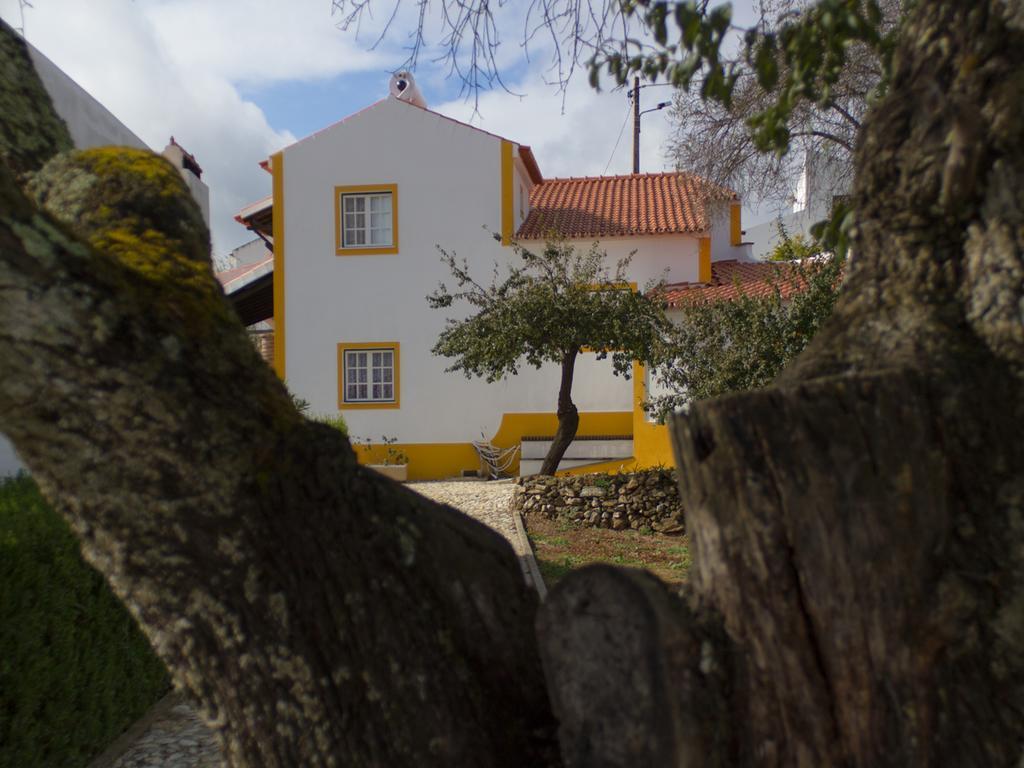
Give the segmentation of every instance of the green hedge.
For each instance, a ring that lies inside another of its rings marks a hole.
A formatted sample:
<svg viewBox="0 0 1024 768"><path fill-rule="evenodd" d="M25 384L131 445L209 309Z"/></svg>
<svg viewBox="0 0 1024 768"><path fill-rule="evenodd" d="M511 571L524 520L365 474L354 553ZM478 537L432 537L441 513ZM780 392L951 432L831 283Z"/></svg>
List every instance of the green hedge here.
<svg viewBox="0 0 1024 768"><path fill-rule="evenodd" d="M77 543L65 522L44 502L31 478L25 476L0 481L0 768L31 766L84 767L168 690L167 671L103 578L82 560Z"/></svg>

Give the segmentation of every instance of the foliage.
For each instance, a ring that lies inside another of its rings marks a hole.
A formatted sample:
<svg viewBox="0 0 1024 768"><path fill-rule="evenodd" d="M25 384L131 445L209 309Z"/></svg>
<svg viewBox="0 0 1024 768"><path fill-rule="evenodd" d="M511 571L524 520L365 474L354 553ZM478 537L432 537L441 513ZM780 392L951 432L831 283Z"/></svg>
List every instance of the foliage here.
<svg viewBox="0 0 1024 768"><path fill-rule="evenodd" d="M442 259L451 271L459 289L452 294L443 283L427 300L432 307L446 309L463 301L477 312L464 320L449 319L432 352L455 360L447 371L462 371L467 376L485 377L489 383L517 373L523 361L538 369L545 363L562 363L567 355L575 355L587 349L595 351L598 359L611 358L615 373L629 377L633 360L647 360L653 352L658 330L668 325L660 309L642 291L632 290L626 272L630 258L618 261L612 271L605 266L606 255L594 247L583 254L565 243L550 242L537 254L517 245L513 247L520 264L510 266L506 277L499 282L496 267L494 281L486 288L471 277L467 263L442 250Z"/></svg>
<svg viewBox="0 0 1024 768"><path fill-rule="evenodd" d="M379 444L375 444L371 438L353 438L352 442L364 447L367 457L371 457L370 460L388 466L409 464L409 458L406 452L396 446L397 437L383 435ZM376 458L381 452L376 445L384 445L383 456L378 462Z"/></svg>
<svg viewBox="0 0 1024 768"><path fill-rule="evenodd" d="M310 409L311 405L307 400L298 396L289 389L288 388L288 393L291 400L292 404L297 411L303 415L307 415ZM287 387L287 382L285 382L285 386Z"/></svg>
<svg viewBox="0 0 1024 768"><path fill-rule="evenodd" d="M687 407L690 402L733 392L759 388L770 383L793 358L803 350L832 311L838 294L844 260L836 255L824 254L816 258L780 267L773 280L773 291L767 298L743 295L734 300L692 304L684 307L681 320L668 336L660 358L654 365L660 382L671 393L653 397L644 406L662 421L673 410ZM793 281L806 286L787 299L783 299L782 286Z"/></svg>
<svg viewBox="0 0 1024 768"><path fill-rule="evenodd" d="M579 425L578 412L571 398L576 357L583 351L595 351L597 359L611 358L613 373L628 377L634 360L648 361L668 323L660 309L646 294L651 285L640 291L628 282L626 269L632 257L619 260L612 271L606 267L607 256L595 247L582 254L566 243L548 242L538 255L515 244L514 251L520 263L509 265L507 276L499 282L497 265L491 286L480 285L470 276L468 264L443 251L442 257L460 288L452 294L443 283L427 300L433 308L449 308L456 302L465 302L477 312L464 320L448 319L432 352L455 359L448 371L463 371L465 375L485 377L489 383L517 373L522 361L538 369L545 363L560 364L561 372L557 403L558 429L539 474L553 475Z"/></svg>
<svg viewBox="0 0 1024 768"><path fill-rule="evenodd" d="M0 767L9 768L24 766L84 766L142 714L168 689L167 673L128 613L109 589L104 578L82 560L77 542L65 522L43 501L32 479L25 476L0 481Z"/></svg>
<svg viewBox="0 0 1024 768"><path fill-rule="evenodd" d="M67 127L56 113L39 79L32 74L33 66L24 41L0 18L0 114L5 116L0 122L0 154L8 167L18 174L34 171L57 152L69 150L73 144Z"/></svg>
<svg viewBox="0 0 1024 768"><path fill-rule="evenodd" d="M325 415L323 414L313 417L313 420L331 427L337 430L348 437L348 426L342 414L338 413L333 415ZM305 409L296 406L300 412L308 410L309 404L304 401L300 401L305 403ZM297 399L292 394L293 401Z"/></svg>
<svg viewBox="0 0 1024 768"><path fill-rule="evenodd" d="M886 66L884 46L855 41L844 49L845 61L832 84L821 91L796 97L786 119L790 148L799 151L761 151L752 122L780 100L791 62L778 53L766 60L771 48L755 53L742 44L729 60L729 69L736 73L735 84L727 105L720 100L702 98L702 88L679 89L673 101L672 121L676 125L669 152L679 166L735 190L749 203L790 198L800 173L809 167L814 187L827 195L847 192L852 179L852 152L867 107L884 87ZM811 12L809 0L762 0L760 21L748 34L755 46L772 35L784 36L796 18ZM895 28L903 12L904 0L879 0L880 26L884 33ZM759 77L759 66L776 66L780 73L772 80Z"/></svg>
<svg viewBox="0 0 1024 768"><path fill-rule="evenodd" d="M605 75L620 87L637 74L652 84L660 79L694 95L694 101L707 102L713 119L734 113L743 138L739 144L714 136L699 155L721 169L735 170L748 161L763 164L760 178L768 184L783 166L757 154L774 153L780 159L789 150L791 141L828 134L827 147L849 153L866 102L885 93L902 7L900 0L819 0L798 11L795 0L778 0L781 10L773 19L768 8L760 21L747 29L733 24L731 4L712 5L704 1L626 0L597 4L563 0L538 0L530 3L521 24L524 51L539 36L550 53L555 82L564 88L579 66L588 68L591 84L597 88ZM497 16L505 4L471 0L436 0L440 7L439 30L440 56L475 97L481 89L501 84L502 43ZM431 44L424 27L429 0L414 0L419 12L410 34L410 57L404 66L414 70L417 57ZM332 0L333 10L341 15L343 28L357 26L380 0ZM851 220L832 211L833 226L819 234L827 248L844 251ZM729 186L736 186L736 172L723 174L701 164L695 170ZM396 0L380 39L386 35L392 21L405 17L398 12L403 0ZM738 35L738 54L729 53Z"/></svg>
<svg viewBox="0 0 1024 768"><path fill-rule="evenodd" d="M806 237L801 233L789 236L781 219L777 223L777 228L780 238L766 258L772 262L781 262L802 261L819 255L823 250L820 243Z"/></svg>

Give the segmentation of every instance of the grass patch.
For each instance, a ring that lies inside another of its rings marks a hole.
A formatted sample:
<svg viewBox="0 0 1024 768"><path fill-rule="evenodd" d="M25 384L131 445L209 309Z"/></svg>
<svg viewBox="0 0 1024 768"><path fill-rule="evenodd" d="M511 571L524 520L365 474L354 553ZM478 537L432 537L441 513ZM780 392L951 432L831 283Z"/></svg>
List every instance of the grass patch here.
<svg viewBox="0 0 1024 768"><path fill-rule="evenodd" d="M643 531L630 530L618 531L579 525L564 517L549 519L540 515L530 515L525 520L529 536L542 576L549 587L575 568L597 563L650 570L668 584L686 581L691 562L687 536L666 536L649 530Z"/></svg>
<svg viewBox="0 0 1024 768"><path fill-rule="evenodd" d="M31 478L23 477L0 481L0 768L31 766L84 767L165 693L170 683L165 668L120 602L115 598L102 576L82 560L78 544L64 521L44 502Z"/></svg>

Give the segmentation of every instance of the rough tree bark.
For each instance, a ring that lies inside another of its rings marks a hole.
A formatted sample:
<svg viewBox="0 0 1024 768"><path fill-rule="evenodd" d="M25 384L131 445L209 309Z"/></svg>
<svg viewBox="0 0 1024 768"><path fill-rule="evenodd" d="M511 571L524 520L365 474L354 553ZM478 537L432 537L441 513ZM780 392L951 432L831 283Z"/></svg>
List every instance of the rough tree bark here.
<svg viewBox="0 0 1024 768"><path fill-rule="evenodd" d="M578 354L576 349L564 353L561 365L561 375L557 411L558 426L551 445L544 459L539 474L553 477L566 451L577 433L579 422L578 410L572 400L572 388L575 364Z"/></svg>
<svg viewBox="0 0 1024 768"><path fill-rule="evenodd" d="M695 563L692 586L679 598L645 574L596 568L565 579L537 616L540 648L566 765L1018 766L1024 737L1024 457L1019 432L1024 419L1024 9L1019 2L917 3L896 59L890 94L868 117L858 156L856 257L834 320L773 388L698 405L674 429ZM77 237L55 224L67 199L33 187L44 212L23 195L10 172L0 169L0 419L46 491L74 523L88 557L106 573L170 665L225 737L233 765L529 765L549 761L553 727L530 628L536 605L521 589L510 551L483 529L358 468L345 441L300 419L233 323L207 272L171 231L171 279L139 255L145 244L71 217ZM81 160L60 173L102 190ZM151 231L145 216L132 211L134 233Z"/></svg>
<svg viewBox="0 0 1024 768"><path fill-rule="evenodd" d="M799 360L769 389L697 404L672 430L695 565L686 608L672 607L656 588L614 571L593 572L553 592L539 619L545 663L568 765L688 765L891 766L1018 766L1024 741L1024 208L1024 10L1019 2L917 3L896 58L890 95L869 114L857 155L855 255L835 315ZM617 737L613 701L649 701L654 729L644 747L610 758ZM615 691L589 692L590 709L580 709L581 681L598 674L615 681ZM715 745L695 755L692 744Z"/></svg>
<svg viewBox="0 0 1024 768"><path fill-rule="evenodd" d="M11 98L36 79L23 45L3 26L0 122L20 177L0 163L0 421L46 495L72 523L88 561L105 574L168 666L221 738L231 766L419 766L556 764L554 730L532 627L537 598L525 588L513 550L500 536L462 514L427 500L359 465L341 433L302 419L272 372L260 361L211 276L207 235L183 182L168 162L146 152L106 149L58 156L38 170L53 148L9 120ZM30 107L52 121L52 108L37 91Z"/></svg>

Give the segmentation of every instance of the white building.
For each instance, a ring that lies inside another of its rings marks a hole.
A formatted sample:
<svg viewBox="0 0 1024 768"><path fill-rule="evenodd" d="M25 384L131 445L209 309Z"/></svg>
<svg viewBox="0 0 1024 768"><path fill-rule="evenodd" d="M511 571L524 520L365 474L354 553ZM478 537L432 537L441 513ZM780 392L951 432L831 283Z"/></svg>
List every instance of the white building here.
<svg viewBox="0 0 1024 768"><path fill-rule="evenodd" d="M744 237L751 243L754 260L765 260L780 242L780 228L789 237L801 236L810 240L813 226L830 217L835 201L848 195L852 181L852 169L847 158L834 158L824 154L805 154L804 165L793 194L791 212L779 215L770 221L748 228Z"/></svg>
<svg viewBox="0 0 1024 768"><path fill-rule="evenodd" d="M530 148L391 96L276 153L263 165L273 174L273 198L247 207L237 218L273 243L274 367L295 394L310 402L312 413L343 413L353 437L369 438L375 447L361 449L365 458L382 452L382 437L392 438L409 457L410 479L446 477L477 469L479 463L471 442L483 439L507 448L527 437L552 437L556 426L557 367L525 368L514 378L493 384L444 371L451 361L431 354L447 315L427 305L426 296L451 276L439 257L438 246L468 261L472 272L484 278L512 256L511 241L539 247L549 232L587 249L597 240L612 262L636 250L629 278L640 285L667 275L671 282L709 282L714 260L749 260L749 247L743 244L737 195L682 173L545 180ZM577 364L573 395L581 416L579 435L616 437L630 447L613 462L616 467L673 463L665 428L648 423L637 403L643 395L643 370L630 382L612 375L610 363L586 354Z"/></svg>

